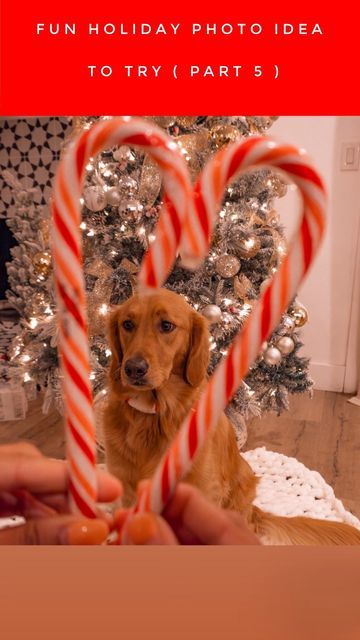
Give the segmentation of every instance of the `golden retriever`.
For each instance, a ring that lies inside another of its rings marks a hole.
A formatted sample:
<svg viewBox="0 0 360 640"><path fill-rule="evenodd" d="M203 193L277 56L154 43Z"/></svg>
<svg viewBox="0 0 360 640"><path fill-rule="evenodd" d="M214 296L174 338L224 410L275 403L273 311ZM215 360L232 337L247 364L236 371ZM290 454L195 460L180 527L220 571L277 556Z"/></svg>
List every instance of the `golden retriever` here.
<svg viewBox="0 0 360 640"><path fill-rule="evenodd" d="M164 289L145 295L135 295L113 311L109 324L109 336L112 354L109 379L110 385L108 402L104 412L104 435L108 469L124 483L124 505L129 506L134 503L138 481L151 477L162 456L206 383L209 357L209 333L206 319L193 310L181 296ZM265 513L252 504L256 495L257 479L247 462L238 452L234 429L223 412L215 429L208 437L185 480L196 486L212 501L222 507L241 512L249 525L264 542L275 544L360 544L360 531L344 524L301 517L292 518L280 517Z"/></svg>

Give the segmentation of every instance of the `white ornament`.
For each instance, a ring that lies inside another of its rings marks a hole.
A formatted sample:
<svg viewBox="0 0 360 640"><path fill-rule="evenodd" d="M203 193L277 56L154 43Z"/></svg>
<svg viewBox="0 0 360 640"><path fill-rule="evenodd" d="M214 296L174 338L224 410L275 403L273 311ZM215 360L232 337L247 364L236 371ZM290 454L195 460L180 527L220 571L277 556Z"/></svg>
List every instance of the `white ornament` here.
<svg viewBox="0 0 360 640"><path fill-rule="evenodd" d="M287 355L291 353L294 349L295 345L294 342L291 337L288 336L284 336L278 340L276 345L277 347L283 355Z"/></svg>
<svg viewBox="0 0 360 640"><path fill-rule="evenodd" d="M100 211L104 209L107 202L105 193L101 186L90 186L85 190L83 195L85 204L87 208L94 212Z"/></svg>
<svg viewBox="0 0 360 640"><path fill-rule="evenodd" d="M222 314L221 310L218 306L213 304L209 304L203 308L201 312L204 317L206 317L210 324L214 324L218 323L221 319Z"/></svg>
<svg viewBox="0 0 360 640"><path fill-rule="evenodd" d="M106 190L106 196L107 204L111 206L118 206L120 203L122 199L121 195L118 188L114 186Z"/></svg>
<svg viewBox="0 0 360 640"><path fill-rule="evenodd" d="M282 357L282 355L278 348L274 347L269 347L265 352L263 358L264 356L264 361L270 366L274 366L278 365L281 361Z"/></svg>

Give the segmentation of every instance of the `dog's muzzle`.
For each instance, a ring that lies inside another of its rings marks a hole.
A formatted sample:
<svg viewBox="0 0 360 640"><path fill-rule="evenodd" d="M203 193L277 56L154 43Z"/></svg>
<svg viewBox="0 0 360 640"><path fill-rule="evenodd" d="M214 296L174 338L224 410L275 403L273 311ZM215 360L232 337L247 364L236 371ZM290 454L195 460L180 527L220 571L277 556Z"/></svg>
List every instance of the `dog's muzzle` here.
<svg viewBox="0 0 360 640"><path fill-rule="evenodd" d="M145 381L144 379L147 372L148 372L149 366L145 359L140 357L134 357L127 360L125 364L124 369L126 375L129 381L133 383L144 383Z"/></svg>

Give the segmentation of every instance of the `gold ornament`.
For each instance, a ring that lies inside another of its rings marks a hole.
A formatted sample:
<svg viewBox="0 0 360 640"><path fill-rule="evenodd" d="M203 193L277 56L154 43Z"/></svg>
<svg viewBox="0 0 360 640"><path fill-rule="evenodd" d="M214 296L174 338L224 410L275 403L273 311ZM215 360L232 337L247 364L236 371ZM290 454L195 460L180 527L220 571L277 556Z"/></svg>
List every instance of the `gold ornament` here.
<svg viewBox="0 0 360 640"><path fill-rule="evenodd" d="M150 206L154 204L159 194L162 183L162 179L160 171L157 164L148 156L144 160L142 167L138 194L141 201Z"/></svg>
<svg viewBox="0 0 360 640"><path fill-rule="evenodd" d="M224 278L229 278L235 276L238 272L240 268L240 263L239 259L235 256L227 254L225 254L217 258L215 265L215 269L218 274L219 275Z"/></svg>
<svg viewBox="0 0 360 640"><path fill-rule="evenodd" d="M206 130L200 130L199 132L180 136L175 139L188 165L193 182L199 173L206 159L210 154L211 151L209 141L209 132Z"/></svg>
<svg viewBox="0 0 360 640"><path fill-rule="evenodd" d="M259 238L256 234L249 232L239 235L235 240L235 245L238 252L241 258L246 259L250 259L257 255L261 247L261 242Z"/></svg>
<svg viewBox="0 0 360 640"><path fill-rule="evenodd" d="M307 309L300 303L298 302L297 301L293 309L290 314L293 319L295 323L296 327L302 327L308 322L309 318Z"/></svg>
<svg viewBox="0 0 360 640"><path fill-rule="evenodd" d="M234 278L233 285L234 291L239 300L245 300L252 287L252 284L245 274L241 274Z"/></svg>
<svg viewBox="0 0 360 640"><path fill-rule="evenodd" d="M47 251L43 251L35 254L32 259L33 263L34 271L35 275L45 277L48 275L51 267L51 254Z"/></svg>
<svg viewBox="0 0 360 640"><path fill-rule="evenodd" d="M212 127L210 131L210 135L213 142L218 150L219 149L228 144L236 141L241 135L239 131L236 127L231 125L227 125L217 124Z"/></svg>

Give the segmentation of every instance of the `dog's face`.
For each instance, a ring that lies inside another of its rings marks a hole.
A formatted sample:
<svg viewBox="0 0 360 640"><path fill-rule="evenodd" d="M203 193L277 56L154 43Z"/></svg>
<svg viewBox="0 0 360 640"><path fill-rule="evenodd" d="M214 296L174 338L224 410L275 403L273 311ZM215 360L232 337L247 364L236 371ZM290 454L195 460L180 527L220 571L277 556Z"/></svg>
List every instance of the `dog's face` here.
<svg viewBox="0 0 360 640"><path fill-rule="evenodd" d="M112 360L110 370L110 378L113 389L126 388L141 390L156 390L163 386L172 374L182 377L190 386L197 386L205 379L209 357L209 336L206 320L192 309L181 296L164 289L144 296L136 294L115 310L111 316L109 326L109 336L112 353Z"/></svg>

